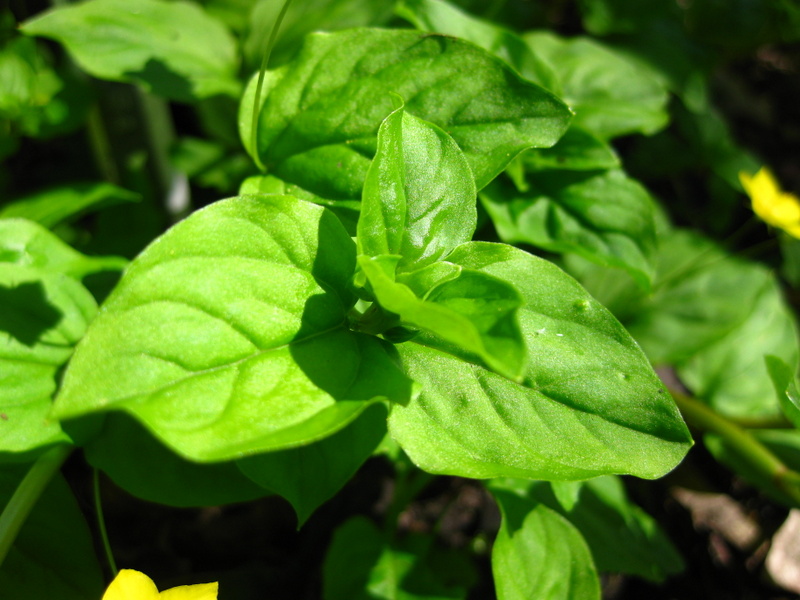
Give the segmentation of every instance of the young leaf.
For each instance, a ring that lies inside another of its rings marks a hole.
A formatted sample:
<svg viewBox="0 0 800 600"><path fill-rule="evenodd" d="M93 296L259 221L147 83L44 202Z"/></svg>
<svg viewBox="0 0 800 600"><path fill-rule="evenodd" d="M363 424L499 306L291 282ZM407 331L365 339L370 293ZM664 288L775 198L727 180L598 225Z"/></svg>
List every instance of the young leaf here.
<svg viewBox="0 0 800 600"><path fill-rule="evenodd" d="M493 485L491 490L501 510L502 522L492 552L492 568L498 600L526 600L533 598L544 600L600 599L600 589L599 580L588 547L578 531L563 517L542 503L502 487Z"/></svg>
<svg viewBox="0 0 800 600"><path fill-rule="evenodd" d="M73 441L49 415L58 372L71 355L75 344L81 339L97 309L95 301L89 292L75 280L60 273L0 262L0 457L5 453L20 453L56 443Z"/></svg>
<svg viewBox="0 0 800 600"><path fill-rule="evenodd" d="M358 230L359 252L368 256L397 255L401 257L397 267L399 271L415 270L440 259L460 244L470 240L476 227L477 213L475 205L476 191L469 164L457 144L441 129L411 115L400 108L388 116L378 132L378 149L365 181Z"/></svg>
<svg viewBox="0 0 800 600"><path fill-rule="evenodd" d="M619 52L596 41L583 37L567 39L548 32L530 32L523 37L530 49L549 63L560 78L564 98L575 113L574 123L604 140L636 132L651 134L664 127L668 121L666 107L668 99L667 91L658 77L643 64L632 61Z"/></svg>
<svg viewBox="0 0 800 600"><path fill-rule="evenodd" d="M61 222L74 220L87 213L125 202L135 202L140 200L140 196L135 193L107 183L84 183L62 186L42 191L13 201L0 208L0 218L22 218L34 221L46 228L51 228Z"/></svg>
<svg viewBox="0 0 800 600"><path fill-rule="evenodd" d="M101 597L103 586L103 576L96 557L90 532L82 513L67 483L60 475L56 475L37 501L0 569L0 587L5 598L57 598L61 600L83 600ZM0 506L5 506L24 475L24 470L6 465L0 472Z"/></svg>
<svg viewBox="0 0 800 600"><path fill-rule="evenodd" d="M355 245L334 216L323 208L288 196L247 196L221 201L191 215L154 242L132 264L106 303L72 359L53 411L60 419L111 409L123 409L145 424L156 436L181 455L194 460L220 460L305 444L330 435L348 424L373 401L389 396L402 403L410 392L409 383L377 339L348 331L345 317L356 300L350 283L355 261Z"/></svg>
<svg viewBox="0 0 800 600"><path fill-rule="evenodd" d="M48 230L34 222L23 219L0 219L0 263L9 263L64 274L76 279L80 279L89 274L107 270L121 270L128 264L127 260L117 257L92 257L81 254L66 244Z"/></svg>
<svg viewBox="0 0 800 600"><path fill-rule="evenodd" d="M559 170L531 173L525 180L528 190L522 193L507 182L495 181L480 194L482 202L493 221L501 238L507 242L523 242L554 252L574 252L598 264L622 268L629 272L644 289L648 290L655 271L655 230L652 199L644 188L619 170L599 172L569 172Z"/></svg>
<svg viewBox="0 0 800 600"><path fill-rule="evenodd" d="M401 324L421 328L464 351L476 355L485 362L491 370L517 381L523 372L525 360L525 348L516 319L516 312L522 301L515 289L503 281L480 272L460 268L458 276L428 289L424 300L419 299L409 286L394 281L375 260L365 256L359 256L358 261L380 306L385 310L398 315Z"/></svg>
<svg viewBox="0 0 800 600"><path fill-rule="evenodd" d="M404 100L407 112L440 126L458 143L468 160L479 189L488 184L523 148L552 146L565 131L571 115L565 105L552 94L520 78L504 64L481 49L455 38L400 30L359 29L331 34L310 34L298 56L288 64L267 74L262 92L263 105L255 107L255 80L251 81L240 107L240 134L250 155L258 155L269 172L288 182L330 199L359 199L366 173L375 150L377 130L385 117L395 109L396 94ZM257 147L250 147L252 110L259 110Z"/></svg>
<svg viewBox="0 0 800 600"><path fill-rule="evenodd" d="M404 405L395 405L390 414L390 432L417 465L429 472L480 478L506 476L545 479L582 479L602 474L627 473L654 479L673 469L693 443L677 409L640 349L621 325L576 282L551 263L505 245L472 242L455 250L447 260L506 282L516 288L525 302L517 313L529 355L521 385L454 357L426 338L397 345L407 373L421 386L421 395Z"/></svg>
<svg viewBox="0 0 800 600"><path fill-rule="evenodd" d="M235 40L222 24L206 15L199 6L186 2L167 2L163 0L138 0L134 3L124 0L94 0L75 5L58 7L35 17L22 25L21 30L28 35L48 37L63 43L81 67L93 76L103 79L138 82L155 94L179 101L187 102L220 94L235 96L240 93L240 85L236 77L237 63Z"/></svg>
<svg viewBox="0 0 800 600"><path fill-rule="evenodd" d="M244 474L259 485L286 498L293 506L297 515L299 528L317 508L337 493L378 446L386 433L386 409L381 405L371 405L357 419L333 435L315 443L297 448L263 454L239 460L237 464Z"/></svg>

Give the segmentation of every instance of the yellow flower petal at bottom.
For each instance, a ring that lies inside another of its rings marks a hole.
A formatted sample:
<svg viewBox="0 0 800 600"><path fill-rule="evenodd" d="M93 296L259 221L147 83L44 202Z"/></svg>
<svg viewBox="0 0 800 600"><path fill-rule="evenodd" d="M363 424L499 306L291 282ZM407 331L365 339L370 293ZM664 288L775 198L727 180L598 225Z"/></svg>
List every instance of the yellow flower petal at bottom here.
<svg viewBox="0 0 800 600"><path fill-rule="evenodd" d="M745 190L752 202L752 209L761 220L772 226L782 229L794 237L800 238L800 200L795 195L782 191L770 171L764 167L753 176L743 172L739 173L739 178Z"/></svg>
<svg viewBox="0 0 800 600"><path fill-rule="evenodd" d="M218 582L211 583L180 586L163 591L160 596L160 600L217 600L218 590Z"/></svg>
<svg viewBox="0 0 800 600"><path fill-rule="evenodd" d="M156 586L152 580L141 572L129 569L122 569L109 586L103 596L102 600L160 600L160 595Z"/></svg>

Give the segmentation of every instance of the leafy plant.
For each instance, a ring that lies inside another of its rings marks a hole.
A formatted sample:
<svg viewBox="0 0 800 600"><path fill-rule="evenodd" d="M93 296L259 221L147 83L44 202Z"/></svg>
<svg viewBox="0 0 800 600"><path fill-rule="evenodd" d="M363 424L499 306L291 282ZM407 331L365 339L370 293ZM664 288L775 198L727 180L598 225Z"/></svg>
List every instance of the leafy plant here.
<svg viewBox="0 0 800 600"><path fill-rule="evenodd" d="M579 2L587 32L619 38L567 37L539 28L517 33L500 16L485 20L441 0L404 0L395 4L393 22L384 2L323 0L295 5L273 54L276 66L258 73L254 65L274 3L253 0L149 1L93 0L20 15L5 10L0 59L0 125L6 133L5 201L0 206L0 450L6 508L0 517L0 577L12 597L101 597L100 567L68 492L55 473L74 450L132 496L175 507L217 506L279 495L290 502L300 528L369 461L381 461L394 472L392 499L374 521L362 514L326 524L329 541L315 595L327 598L465 598L478 583L472 567L491 541L491 567L497 598L601 598L600 573L625 573L657 582L683 569L682 559L654 519L630 500L620 475L656 480L676 468L694 443L683 418L702 433L709 451L780 503L800 504L795 430L752 433L747 423L797 421L795 318L773 269L738 257L701 233L678 229L612 142L636 133L631 145L669 143L673 113L708 114L707 73L687 56L711 51L708 40L681 31L674 9L631 11L613 0ZM432 474L486 481L475 488L500 509L500 527L470 537L473 551L405 530L399 517L432 482ZM82 126L97 167L27 184L16 161L28 143L48 147ZM697 144L730 196L741 192L730 165L750 168L753 160L730 141L722 158ZM679 33L687 54L674 63L639 37L656 23ZM26 553L41 523L70 522L51 532L44 552ZM137 107L140 131L121 128L126 106ZM664 385L652 365L669 368L681 382ZM231 598L261 593L234 589Z"/></svg>

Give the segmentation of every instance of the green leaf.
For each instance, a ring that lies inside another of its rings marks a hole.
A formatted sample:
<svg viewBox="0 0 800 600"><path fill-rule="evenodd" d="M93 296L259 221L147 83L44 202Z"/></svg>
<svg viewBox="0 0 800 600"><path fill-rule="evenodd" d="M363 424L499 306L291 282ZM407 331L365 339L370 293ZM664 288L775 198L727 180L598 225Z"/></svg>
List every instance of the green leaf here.
<svg viewBox="0 0 800 600"><path fill-rule="evenodd" d="M405 405L395 405L389 417L390 432L415 463L426 471L479 478L506 476L545 479L581 479L609 473L627 473L654 479L673 469L693 442L674 404L638 346L620 324L575 281L547 261L502 244L470 243L458 248L447 260L468 269L480 271L513 285L524 299L518 317L529 355L522 384L518 384L414 340L397 346L407 373L422 387L420 395Z"/></svg>
<svg viewBox="0 0 800 600"><path fill-rule="evenodd" d="M510 243L527 243L552 252L572 252L599 264L625 269L645 290L649 288L655 269L655 229L652 199L644 188L619 170L578 172L552 171L530 173L525 181L529 189L521 193L507 181L495 181L481 193L480 198L496 227L501 239Z"/></svg>
<svg viewBox="0 0 800 600"><path fill-rule="evenodd" d="M619 158L612 147L578 126L572 125L558 142L551 148L529 150L520 155L518 159L529 170L565 170L584 171L618 169L621 165ZM528 188L520 188L519 191L525 192Z"/></svg>
<svg viewBox="0 0 800 600"><path fill-rule="evenodd" d="M89 212L126 202L136 202L141 199L138 194L107 183L79 183L45 190L8 203L0 208L0 218L24 218L38 223L48 229L64 221L73 221Z"/></svg>
<svg viewBox="0 0 800 600"><path fill-rule="evenodd" d="M800 393L797 388L796 375L797 370L779 358L779 357L768 355L765 359L767 370L775 388L783 414L793 423L795 427L800 428Z"/></svg>
<svg viewBox="0 0 800 600"><path fill-rule="evenodd" d="M764 360L765 355L774 355L790 365L797 365L800 358L800 350L798 346L798 327L793 313L783 298L779 283L771 274L767 284L759 289L753 303L748 305L749 313L745 319L723 337L700 351L678 369L679 377L696 396L702 398L723 415L744 418L770 418L779 415L781 410L774 386ZM731 301L742 302L742 289Z"/></svg>
<svg viewBox="0 0 800 600"><path fill-rule="evenodd" d="M133 419L121 413L113 413L106 416L102 430L84 449L86 460L93 466L103 471L115 484L134 496L152 502L179 507L217 506L230 503L250 501L265 496L271 493L244 476L233 462L200 464L183 459L162 444Z"/></svg>
<svg viewBox="0 0 800 600"><path fill-rule="evenodd" d="M352 421L372 402L385 397L404 403L410 392L409 383L377 339L347 330L346 316L356 299L350 283L355 264L355 245L334 216L325 209L288 196L245 196L218 202L190 216L154 242L132 264L105 304L71 361L53 411L60 419L106 410L124 410L146 425L160 440L187 459L206 461L221 460L305 444L329 436Z"/></svg>
<svg viewBox="0 0 800 600"><path fill-rule="evenodd" d="M62 274L35 268L0 262L0 457L6 459L5 453L21 453L60 442L73 441L49 415L52 399L57 387L56 379L60 369L71 356L74 346L82 337L97 308L92 295L75 280Z"/></svg>
<svg viewBox="0 0 800 600"><path fill-rule="evenodd" d="M513 287L502 281L477 271L457 268L458 275L427 290L424 299L419 299L409 286L393 280L376 260L360 255L358 261L381 308L400 317L400 324L424 329L465 352L476 355L492 370L514 380L520 379L525 361L525 348L516 319L516 312L522 301Z"/></svg>
<svg viewBox="0 0 800 600"><path fill-rule="evenodd" d="M452 138L439 128L411 115L401 108L387 116L378 133L378 150L366 176L357 231L359 252L368 256L397 255L401 257L397 267L399 271L414 270L441 259L460 244L471 240L477 221L475 184L466 158Z"/></svg>
<svg viewBox="0 0 800 600"><path fill-rule="evenodd" d="M291 503L297 514L299 528L319 506L332 497L346 484L366 459L370 457L385 436L387 411L382 405L374 405L369 407L354 421L333 435L315 443L297 448L263 454L239 460L237 464L243 473L259 485L281 495Z"/></svg>
<svg viewBox="0 0 800 600"><path fill-rule="evenodd" d="M667 91L659 79L642 64L631 61L622 54L598 42L585 37L561 38L554 34L544 31L527 33L524 38L531 50L551 64L561 80L562 96L575 113L574 124L583 128L602 139L608 139L631 133L652 134L665 126L668 121L666 106L668 98Z"/></svg>
<svg viewBox="0 0 800 600"><path fill-rule="evenodd" d="M91 534L81 511L66 482L60 475L56 475L34 506L0 570L0 586L6 598L57 598L61 600L83 600L100 597L103 591L103 576L95 555ZM0 506L5 506L24 475L23 470L5 465L0 472Z"/></svg>
<svg viewBox="0 0 800 600"><path fill-rule="evenodd" d="M63 242L51 232L34 222L23 219L0 219L0 263L8 263L68 275L78 280L89 274L109 270L121 270L128 264L127 260L117 257L92 257L81 254Z"/></svg>
<svg viewBox="0 0 800 600"><path fill-rule="evenodd" d="M98 78L139 83L154 94L185 102L222 94L237 96L242 89L235 75L238 67L235 40L223 25L205 14L201 8L188 2L169 2L161 0L138 0L134 3L124 0L95 0L75 5L58 7L35 17L20 27L28 35L47 37L61 42L85 71Z"/></svg>
<svg viewBox="0 0 800 600"><path fill-rule="evenodd" d="M396 7L395 13L412 23L417 29L444 34L467 40L481 47L502 59L523 77L549 90L557 95L561 93L560 82L551 65L532 51L521 37L509 30L488 21L478 19L454 6L441 0L401 0Z"/></svg>
<svg viewBox="0 0 800 600"><path fill-rule="evenodd" d="M427 600L466 599L466 588L471 582L470 572L475 568L457 554L437 551L430 536L409 536L401 542L390 541L366 518L357 516L344 523L335 532L323 565L323 600Z"/></svg>
<svg viewBox="0 0 800 600"><path fill-rule="evenodd" d="M592 558L585 541L569 521L542 503L514 491L493 485L491 490L501 510L502 522L492 550L492 568L498 600L526 600L533 598L544 600L600 599L600 584Z"/></svg>
<svg viewBox="0 0 800 600"><path fill-rule="evenodd" d="M520 78L503 63L470 43L449 37L399 30L360 29L331 34L310 34L298 56L291 63L267 73L261 95L262 106L254 107L256 81L252 79L240 107L240 135L250 155L257 156L271 174L326 198L359 200L366 173L376 148L376 136L382 120L395 109L396 94L404 100L407 112L438 125L452 137L466 154L479 189L488 183L524 148L552 146L565 130L571 115L561 101L548 92ZM255 148L250 145L253 109L259 113Z"/></svg>

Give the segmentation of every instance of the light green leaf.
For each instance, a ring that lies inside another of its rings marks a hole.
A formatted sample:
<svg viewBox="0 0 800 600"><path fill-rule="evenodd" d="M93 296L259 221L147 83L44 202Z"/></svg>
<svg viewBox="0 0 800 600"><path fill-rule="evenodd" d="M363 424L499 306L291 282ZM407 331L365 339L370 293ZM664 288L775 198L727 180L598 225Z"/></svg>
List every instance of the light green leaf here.
<svg viewBox="0 0 800 600"><path fill-rule="evenodd" d="M562 38L552 33L542 31L528 33L523 37L533 53L538 55L551 64L561 80L562 96L575 113L574 123L604 140L632 133L652 134L665 126L668 121L667 105L668 95L664 83L642 64L633 62L624 55L601 43L584 37Z"/></svg>
<svg viewBox="0 0 800 600"><path fill-rule="evenodd" d="M70 358L74 346L82 337L97 308L92 295L75 280L62 274L35 268L0 262L0 458L10 458L4 453L22 453L60 442L72 442L71 438L49 414L53 395L57 387L56 378L61 367Z"/></svg>
<svg viewBox="0 0 800 600"><path fill-rule="evenodd" d="M503 244L471 243L458 248L447 260L468 269L477 270L512 284L524 299L518 317L529 355L521 385L413 340L397 346L407 372L422 388L420 395L405 405L395 405L390 415L390 432L415 463L426 471L479 478L506 476L542 479L582 479L608 473L626 473L653 479L673 469L693 443L677 409L636 343L619 323L576 282L551 263Z"/></svg>
<svg viewBox="0 0 800 600"><path fill-rule="evenodd" d="M500 280L480 272L467 269L458 269L458 275L427 290L424 300L417 297L409 286L394 281L376 260L365 256L359 256L358 263L366 277L380 307L399 316L400 324L424 329L437 337L467 353L477 355L493 371L515 380L520 378L525 360L525 348L516 319L516 312L522 301L513 287Z"/></svg>
<svg viewBox="0 0 800 600"><path fill-rule="evenodd" d="M48 37L63 43L83 69L97 78L138 83L155 94L179 101L188 102L221 94L236 96L242 91L236 76L237 66L236 41L222 24L208 16L197 5L181 1L170 2L162 0L94 0L78 4L54 8L24 23L20 29L28 35Z"/></svg>
<svg viewBox="0 0 800 600"><path fill-rule="evenodd" d="M135 202L140 200L140 195L107 183L80 183L45 190L5 204L0 209L0 218L24 218L38 223L48 229L64 221L74 220L87 213L125 202Z"/></svg>
<svg viewBox="0 0 800 600"><path fill-rule="evenodd" d="M395 10L396 14L412 23L417 29L444 34L467 40L481 47L502 59L513 68L523 77L549 90L557 95L561 95L560 82L552 67L540 55L534 54L521 37L509 30L490 22L479 19L446 2L439 0L401 0Z"/></svg>
<svg viewBox="0 0 800 600"><path fill-rule="evenodd" d="M584 171L618 169L621 165L619 158L612 147L578 126L572 125L558 142L552 148L542 149L531 149L520 155L517 160L521 161L525 168L532 170L565 170ZM526 187L518 190L527 191Z"/></svg>
<svg viewBox="0 0 800 600"><path fill-rule="evenodd" d="M333 435L315 443L297 448L263 454L239 460L237 465L245 475L264 488L281 495L291 503L297 514L299 528L318 507L337 493L379 445L386 432L386 409L381 405L371 405L357 419Z"/></svg>
<svg viewBox="0 0 800 600"><path fill-rule="evenodd" d="M222 201L197 212L160 237L133 262L75 353L53 411L60 418L114 409L128 412L148 427L157 437L185 458L206 461L221 460L305 444L329 436L357 417L371 402L388 397L403 403L410 392L408 382L377 339L347 330L346 316L356 299L350 284L355 262L355 245L332 213L315 205L287 196L245 196Z"/></svg>
<svg viewBox="0 0 800 600"><path fill-rule="evenodd" d="M240 108L240 134L249 153L258 158L271 174L328 199L359 199L366 173L376 148L376 133L383 119L396 108L396 94L404 100L407 112L440 126L458 143L470 163L478 189L489 183L523 148L552 146L565 131L571 115L561 101L547 91L522 79L503 63L476 46L454 38L402 30L357 29L338 33L309 35L297 58L279 69L267 72L262 90L255 148L251 140L256 81L251 80Z"/></svg>
<svg viewBox="0 0 800 600"><path fill-rule="evenodd" d="M528 600L532 598L544 600L601 599L599 580L588 547L578 531L563 517L546 505L524 495L493 485L491 490L501 510L502 522L492 550L492 568L498 600Z"/></svg>
<svg viewBox="0 0 800 600"><path fill-rule="evenodd" d="M779 402L784 415L793 423L796 428L800 428L800 392L798 392L796 377L797 369L791 366L776 356L767 355L765 359L767 370L775 388Z"/></svg>
<svg viewBox="0 0 800 600"><path fill-rule="evenodd" d="M23 219L0 219L0 263L8 263L68 275L76 279L80 279L91 273L108 270L121 270L128 264L127 260L117 257L92 257L81 254L63 242L51 232L34 222Z"/></svg>
<svg viewBox="0 0 800 600"><path fill-rule="evenodd" d="M401 108L388 116L379 130L377 152L366 177L357 232L359 252L368 256L399 255L398 271L414 270L441 259L456 247L472 238L477 220L475 184L466 158L452 138L439 128L413 116Z"/></svg>
<svg viewBox="0 0 800 600"><path fill-rule="evenodd" d="M82 513L67 483L60 475L56 475L37 501L0 569L0 588L6 598L57 598L61 600L83 600L100 597L103 590L103 576L95 554L92 537ZM24 475L24 470L5 465L0 472L0 506L5 506Z"/></svg>
<svg viewBox="0 0 800 600"><path fill-rule="evenodd" d="M245 502L269 495L269 491L257 485L242 474L233 462L201 464L183 459L162 444L133 419L122 413L112 413L105 416L102 430L84 449L86 460L94 467L103 471L118 486L134 496L152 502L179 507L217 506L237 502Z"/></svg>
<svg viewBox="0 0 800 600"><path fill-rule="evenodd" d="M599 264L626 269L645 290L649 288L655 269L655 228L652 199L644 188L619 170L581 172L551 171L530 173L525 180L528 191L520 192L508 182L500 180L494 182L481 193L480 198L496 227L501 239L510 243L527 243L552 252L572 252Z"/></svg>

